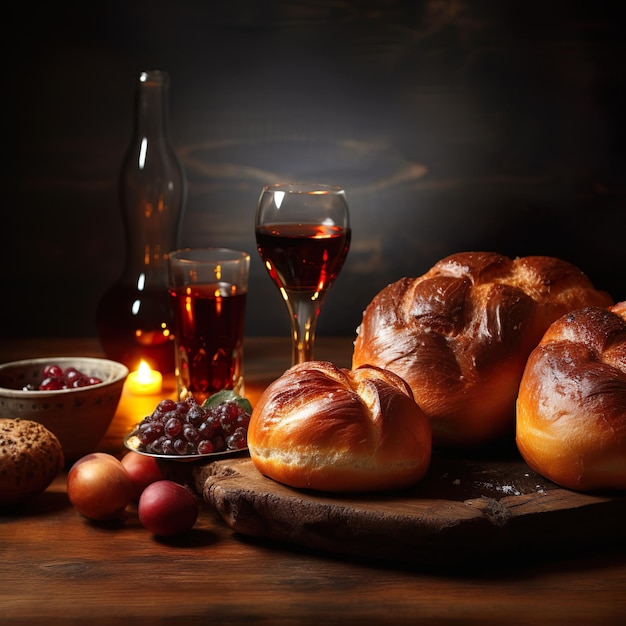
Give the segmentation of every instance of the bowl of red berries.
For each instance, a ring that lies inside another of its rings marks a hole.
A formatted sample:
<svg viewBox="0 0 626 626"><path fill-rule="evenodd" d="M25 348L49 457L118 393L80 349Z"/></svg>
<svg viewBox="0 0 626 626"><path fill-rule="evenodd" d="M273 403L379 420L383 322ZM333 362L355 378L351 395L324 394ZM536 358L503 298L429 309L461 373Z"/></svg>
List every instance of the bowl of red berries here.
<svg viewBox="0 0 626 626"><path fill-rule="evenodd" d="M120 363L102 358L80 357L49 357L17 361L0 365L0 418L23 418L39 422L56 435L61 444L66 462L71 462L95 450L111 423L120 400L124 383L129 373L127 367Z"/></svg>
<svg viewBox="0 0 626 626"><path fill-rule="evenodd" d="M237 456L248 453L247 434L252 408L249 400L230 390L223 390L211 395L201 405L191 396L177 402L171 399L161 400L152 413L144 417L124 439L124 444L129 450L164 461L209 462L225 457Z"/></svg>

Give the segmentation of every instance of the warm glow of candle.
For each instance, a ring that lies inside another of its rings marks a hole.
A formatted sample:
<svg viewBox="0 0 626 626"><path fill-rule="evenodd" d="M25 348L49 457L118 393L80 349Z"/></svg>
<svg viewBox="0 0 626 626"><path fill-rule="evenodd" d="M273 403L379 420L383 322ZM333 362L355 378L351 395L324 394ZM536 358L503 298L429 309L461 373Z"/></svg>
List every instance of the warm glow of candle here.
<svg viewBox="0 0 626 626"><path fill-rule="evenodd" d="M152 370L146 362L142 360L137 371L129 373L126 383L130 393L137 395L153 395L161 393L162 389L162 375L159 371Z"/></svg>

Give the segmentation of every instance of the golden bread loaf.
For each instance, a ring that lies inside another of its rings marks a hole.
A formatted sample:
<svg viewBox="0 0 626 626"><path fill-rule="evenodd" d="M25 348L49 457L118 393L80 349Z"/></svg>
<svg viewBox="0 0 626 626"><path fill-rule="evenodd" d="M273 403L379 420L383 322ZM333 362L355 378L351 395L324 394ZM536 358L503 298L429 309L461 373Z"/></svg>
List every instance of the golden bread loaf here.
<svg viewBox="0 0 626 626"><path fill-rule="evenodd" d="M591 307L568 313L551 325L539 345L530 355L521 382L517 401L516 440L521 454L531 468L561 486L580 491L626 490L626 301L607 309Z"/></svg>
<svg viewBox="0 0 626 626"><path fill-rule="evenodd" d="M54 479L63 467L64 459L61 445L55 435L38 422L18 418L14 419L4 418L0 420L0 506L13 505L26 500L44 491Z"/></svg>
<svg viewBox="0 0 626 626"><path fill-rule="evenodd" d="M417 402L431 419L434 447L466 448L490 444L505 435L513 437L515 421L515 400L526 361L551 323L569 311L589 305L605 307L613 303L609 295L596 289L579 268L554 257L534 256L511 259L493 252L468 252L453 255L439 261L425 274L417 278L404 278L389 285L375 296L364 312L355 343L352 368L368 364L393 371L407 381Z"/></svg>
<svg viewBox="0 0 626 626"><path fill-rule="evenodd" d="M261 473L279 482L292 487L334 492L343 491L376 491L403 488L421 479L429 468L432 445L430 421L415 402L407 383L391 372L368 366L354 370L341 369L328 362L312 361L293 366L267 388L254 407L248 430L248 444L252 462Z"/></svg>

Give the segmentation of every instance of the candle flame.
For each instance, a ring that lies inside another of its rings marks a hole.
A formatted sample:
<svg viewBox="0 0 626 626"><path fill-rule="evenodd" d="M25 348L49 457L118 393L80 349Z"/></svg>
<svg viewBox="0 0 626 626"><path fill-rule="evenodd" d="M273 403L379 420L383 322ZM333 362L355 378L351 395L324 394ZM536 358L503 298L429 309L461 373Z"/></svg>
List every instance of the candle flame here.
<svg viewBox="0 0 626 626"><path fill-rule="evenodd" d="M147 361L141 360L137 370L129 374L128 381L128 388L130 392L136 395L153 395L161 392L162 386L162 376L160 372L151 369Z"/></svg>
<svg viewBox="0 0 626 626"><path fill-rule="evenodd" d="M138 369L138 380L143 383L146 383L150 381L152 371L147 362L141 359Z"/></svg>

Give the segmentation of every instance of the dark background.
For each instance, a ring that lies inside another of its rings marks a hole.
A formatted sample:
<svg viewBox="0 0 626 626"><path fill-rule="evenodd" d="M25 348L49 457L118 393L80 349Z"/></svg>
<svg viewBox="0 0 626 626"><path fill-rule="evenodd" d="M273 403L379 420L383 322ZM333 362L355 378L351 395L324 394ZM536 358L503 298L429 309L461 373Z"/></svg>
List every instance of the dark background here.
<svg viewBox="0 0 626 626"><path fill-rule="evenodd" d="M287 1L265 0L182 1L140 0L134 2L22 4L5 12L4 149L0 336L95 336L95 308L104 290L118 279L124 261L123 230L117 203L116 176L131 133L134 83L140 70L163 69L171 74L170 108L171 134L189 177L189 195L181 245L246 248L252 254L252 278L248 301L247 333L266 335L288 333L286 310L260 263L253 238L253 212L262 184L297 179L340 184L348 190L353 226L352 247L345 266L322 311L317 334L352 335L368 302L383 286L405 275L418 276L444 255L465 250L495 250L511 256L534 254L557 255L576 264L617 300L626 299L624 130L626 49L619 2L412 0Z"/></svg>

